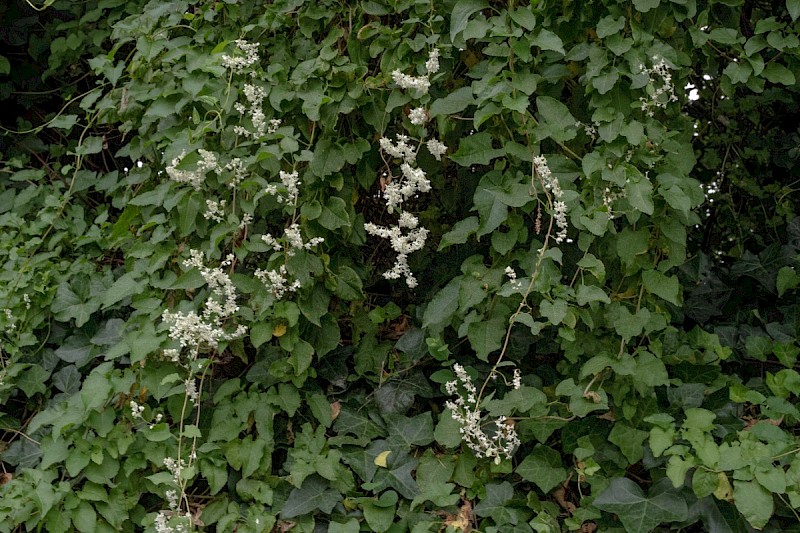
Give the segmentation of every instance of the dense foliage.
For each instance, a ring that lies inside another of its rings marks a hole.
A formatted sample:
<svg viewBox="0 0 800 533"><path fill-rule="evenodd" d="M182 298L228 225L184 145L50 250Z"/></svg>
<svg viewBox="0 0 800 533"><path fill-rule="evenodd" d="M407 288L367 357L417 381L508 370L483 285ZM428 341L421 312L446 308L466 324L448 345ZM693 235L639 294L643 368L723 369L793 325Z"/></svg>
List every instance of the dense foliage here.
<svg viewBox="0 0 800 533"><path fill-rule="evenodd" d="M800 175L799 0L656 0L524 3L483 0L254 1L34 0L0 5L0 98L4 107L0 155L0 531L434 532L695 531L800 531L800 375L796 369L800 346L800 222L797 206Z"/></svg>

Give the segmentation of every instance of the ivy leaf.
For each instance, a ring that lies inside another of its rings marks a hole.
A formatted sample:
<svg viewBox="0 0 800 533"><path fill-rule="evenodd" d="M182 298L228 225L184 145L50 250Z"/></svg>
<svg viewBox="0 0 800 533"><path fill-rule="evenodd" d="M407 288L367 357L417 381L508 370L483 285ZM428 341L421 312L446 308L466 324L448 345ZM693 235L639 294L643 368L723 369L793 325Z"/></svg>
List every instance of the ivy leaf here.
<svg viewBox="0 0 800 533"><path fill-rule="evenodd" d="M685 501L669 486L669 480L665 479L651 487L651 497L646 497L641 488L628 478L614 478L609 485L594 501L594 505L600 509L617 515L627 531L631 533L648 533L661 523L675 521L684 521L688 515L688 509Z"/></svg>
<svg viewBox="0 0 800 533"><path fill-rule="evenodd" d="M623 454L630 464L634 464L643 458L643 442L648 436L648 432L635 429L621 422L617 422L609 434L608 438L609 442L619 447Z"/></svg>
<svg viewBox="0 0 800 533"><path fill-rule="evenodd" d="M315 474L305 479L301 487L293 489L282 508L280 515L281 519L288 519L310 513L319 510L326 514L330 514L335 506L342 500L342 495L337 491L329 488L328 483L321 477Z"/></svg>
<svg viewBox="0 0 800 533"><path fill-rule="evenodd" d="M486 492L486 496L473 508L476 515L484 517L491 517L497 525L508 524L515 524L519 521L517 515L508 505L514 494L513 486L507 482L502 483L490 483L485 486Z"/></svg>
<svg viewBox="0 0 800 533"><path fill-rule="evenodd" d="M738 510L750 524L754 529L761 529L766 525L773 513L774 509L774 502L772 494L759 484L751 481L734 480L733 502Z"/></svg>
<svg viewBox="0 0 800 533"><path fill-rule="evenodd" d="M603 38L620 33L623 29L625 25L625 17L621 16L615 19L613 16L609 15L600 20L596 29L597 36L602 39Z"/></svg>
<svg viewBox="0 0 800 533"><path fill-rule="evenodd" d="M434 439L433 421L431 412L426 412L418 415L412 418L401 415L387 415L383 417L389 432L389 442L400 444L408 449L413 445L423 446L431 443Z"/></svg>
<svg viewBox="0 0 800 533"><path fill-rule="evenodd" d="M561 455L555 450L545 445L537 444L534 449L519 465L516 470L516 473L526 480L535 483L543 493L547 494L551 490L566 479L567 473L566 469L563 467Z"/></svg>
<svg viewBox="0 0 800 533"><path fill-rule="evenodd" d="M412 500L420 493L419 488L412 475L417 466L418 461L406 453L392 453L389 457L389 468L379 468L375 473L372 483L368 483L364 484L364 488L375 492L379 492L388 488L392 488L405 498Z"/></svg>
<svg viewBox="0 0 800 533"><path fill-rule="evenodd" d="M493 159L505 155L505 150L500 148L493 148L493 136L487 132L481 132L466 136L460 142L457 152L451 155L450 159L462 166L467 167L474 165L488 165Z"/></svg>

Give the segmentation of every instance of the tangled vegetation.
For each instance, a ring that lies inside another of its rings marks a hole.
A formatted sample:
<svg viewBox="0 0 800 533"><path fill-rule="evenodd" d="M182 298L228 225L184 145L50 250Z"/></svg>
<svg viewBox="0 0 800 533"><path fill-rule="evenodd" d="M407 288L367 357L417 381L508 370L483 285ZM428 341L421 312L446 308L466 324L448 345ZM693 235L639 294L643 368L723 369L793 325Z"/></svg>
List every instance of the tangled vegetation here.
<svg viewBox="0 0 800 533"><path fill-rule="evenodd" d="M679 0L498 2L491 0L274 0L45 0L17 1L1 5L0 99L8 110L0 124L0 531L95 532L500 532L800 531L800 342L800 221L799 0Z"/></svg>

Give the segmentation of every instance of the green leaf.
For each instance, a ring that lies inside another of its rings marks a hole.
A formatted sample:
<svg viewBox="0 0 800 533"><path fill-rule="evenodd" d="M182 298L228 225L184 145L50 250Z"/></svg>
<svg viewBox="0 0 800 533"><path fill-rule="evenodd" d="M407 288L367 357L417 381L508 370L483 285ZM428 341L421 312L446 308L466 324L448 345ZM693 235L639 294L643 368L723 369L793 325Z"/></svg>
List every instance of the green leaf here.
<svg viewBox="0 0 800 533"><path fill-rule="evenodd" d="M341 147L328 139L322 139L316 146L309 168L317 177L325 177L342 169L345 163L344 153Z"/></svg>
<svg viewBox="0 0 800 533"><path fill-rule="evenodd" d="M431 118L443 115L450 115L464 111L468 107L475 104L476 100L473 96L472 89L469 85L456 90L448 94L444 98L440 98L434 101L431 105L429 112Z"/></svg>
<svg viewBox="0 0 800 533"><path fill-rule="evenodd" d="M793 21L797 20L800 15L800 0L786 0L786 7L792 20Z"/></svg>
<svg viewBox="0 0 800 533"><path fill-rule="evenodd" d="M111 306L127 297L132 296L141 292L145 286L144 282L135 280L138 276L133 273L126 273L114 282L114 284L103 294L102 307L104 309Z"/></svg>
<svg viewBox="0 0 800 533"><path fill-rule="evenodd" d="M648 437L648 432L635 429L621 422L617 422L609 433L608 440L619 448L630 464L634 464L642 459L644 450L643 445L644 440Z"/></svg>
<svg viewBox="0 0 800 533"><path fill-rule="evenodd" d="M653 187L649 180L645 176L638 179L632 179L626 186L626 196L632 207L648 215L652 215L654 210L654 204L652 199Z"/></svg>
<svg viewBox="0 0 800 533"><path fill-rule="evenodd" d="M450 41L456 43L456 36L466 28L470 16L476 12L489 7L489 3L484 0L458 0L452 9L450 17Z"/></svg>
<svg viewBox="0 0 800 533"><path fill-rule="evenodd" d="M347 227L352 225L348 214L346 202L341 198L337 196L331 196L326 205L322 210L320 215L316 221L323 227L330 230L334 230L343 227Z"/></svg>
<svg viewBox="0 0 800 533"><path fill-rule="evenodd" d="M576 120L571 114L569 110L564 104L553 98L548 96L539 96L536 100L537 109L541 119L537 132L537 136L541 139L549 137L558 142L564 142L573 139L577 134L575 126Z"/></svg>
<svg viewBox="0 0 800 533"><path fill-rule="evenodd" d="M335 506L342 500L342 495L336 490L329 488L328 483L321 477L317 475L313 475L305 479L301 487L293 489L289 495L281 511L280 516L284 520L310 513L319 510L326 514L330 514Z"/></svg>
<svg viewBox="0 0 800 533"><path fill-rule="evenodd" d="M643 12L647 12L659 6L660 0L634 0L633 3L637 11Z"/></svg>
<svg viewBox="0 0 800 533"><path fill-rule="evenodd" d="M452 410L446 409L439 416L439 420L434 432L434 436L437 443L447 448L456 448L461 444L462 438L459 431L461 426L459 422L452 418Z"/></svg>
<svg viewBox="0 0 800 533"><path fill-rule="evenodd" d="M559 325L566 316L568 307L566 301L562 299L558 299L551 303L551 302L544 300L540 303L540 312L542 316L546 318L554 325Z"/></svg>
<svg viewBox="0 0 800 533"><path fill-rule="evenodd" d="M563 47L563 42L560 37L554 33L546 29L542 28L531 39L531 44L537 46L543 50L550 50L565 54L565 51Z"/></svg>
<svg viewBox="0 0 800 533"><path fill-rule="evenodd" d="M418 415L413 418L398 414L384 416L386 427L389 433L388 442L398 444L408 449L412 446L423 446L431 443L434 439L433 421L431 412L426 412Z"/></svg>
<svg viewBox="0 0 800 533"><path fill-rule="evenodd" d="M642 273L642 277L645 288L650 292L671 303L676 305L680 305L681 301L679 296L680 284L676 276L667 276L656 270L649 270Z"/></svg>
<svg viewBox="0 0 800 533"><path fill-rule="evenodd" d="M734 503L737 509L749 523L753 528L760 529L766 525L773 513L774 509L774 502L772 494L759 484L755 482L749 481L735 480L733 493Z"/></svg>
<svg viewBox="0 0 800 533"><path fill-rule="evenodd" d="M543 493L547 494L555 487L564 481L567 476L567 472L563 465L561 455L555 450L545 445L537 444L529 455L520 463L515 472L523 478L536 484Z"/></svg>
<svg viewBox="0 0 800 533"><path fill-rule="evenodd" d="M782 297L786 291L796 288L800 283L800 274L797 273L794 267L788 266L784 266L778 271L776 285L779 297Z"/></svg>
<svg viewBox="0 0 800 533"><path fill-rule="evenodd" d="M457 152L451 155L450 159L462 166L467 167L474 165L488 165L493 159L505 155L505 149L493 148L493 136L487 132L480 132L461 138Z"/></svg>
<svg viewBox="0 0 800 533"><path fill-rule="evenodd" d="M794 85L796 81L794 73L783 65L775 62L770 62L765 68L762 74L768 81L785 85Z"/></svg>
<svg viewBox="0 0 800 533"><path fill-rule="evenodd" d="M478 358L483 361L488 361L489 354L501 348L503 339L505 335L505 326L504 321L500 318L494 318L487 320L483 320L469 324L467 334L470 344L475 351Z"/></svg>
<svg viewBox="0 0 800 533"><path fill-rule="evenodd" d="M459 297L461 281L458 279L454 279L438 292L430 301L423 315L423 328L434 330L440 330L450 322L452 316L458 309Z"/></svg>
<svg viewBox="0 0 800 533"><path fill-rule="evenodd" d="M510 483L506 482L500 483L490 483L485 486L486 496L473 508L476 515L484 517L491 517L497 525L510 524L516 524L518 521L517 515L512 510L509 503L514 494L513 488Z"/></svg>
<svg viewBox="0 0 800 533"><path fill-rule="evenodd" d="M454 244L462 244L466 243L469 236L475 233L479 225L479 219L475 216L471 216L454 224L452 229L443 235L438 248L437 251L441 251L449 247Z"/></svg>
<svg viewBox="0 0 800 533"><path fill-rule="evenodd" d="M10 74L11 70L10 63L7 57L0 55L0 75L5 75Z"/></svg>
<svg viewBox="0 0 800 533"><path fill-rule="evenodd" d="M667 522L677 522L685 520L688 515L688 509L685 501L674 491L664 488L663 482L654 485L651 490L651 497L646 497L641 488L628 478L614 478L606 489L598 495L593 504L600 509L617 515L628 533L648 533L660 524Z"/></svg>
<svg viewBox="0 0 800 533"><path fill-rule="evenodd" d="M610 304L611 302L608 296L601 287L593 285L586 285L580 284L576 292L576 300L579 306L583 306L591 302L598 301Z"/></svg>
<svg viewBox="0 0 800 533"><path fill-rule="evenodd" d="M596 28L597 36L602 39L609 36L617 34L622 31L625 25L625 16L619 16L616 20L613 16L609 15L600 20Z"/></svg>

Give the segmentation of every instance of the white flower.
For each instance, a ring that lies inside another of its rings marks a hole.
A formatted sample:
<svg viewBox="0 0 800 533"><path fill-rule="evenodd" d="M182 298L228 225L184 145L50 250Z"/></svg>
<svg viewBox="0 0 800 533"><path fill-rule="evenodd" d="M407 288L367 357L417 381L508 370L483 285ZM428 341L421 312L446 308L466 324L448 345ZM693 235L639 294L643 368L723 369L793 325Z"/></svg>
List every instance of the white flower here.
<svg viewBox="0 0 800 533"><path fill-rule="evenodd" d="M249 43L244 40L240 39L235 41L234 41L239 51L244 53L244 56L239 55L235 56L228 55L226 54L222 56L222 65L233 70L238 73L240 73L246 69L259 61L258 48L258 43Z"/></svg>
<svg viewBox="0 0 800 533"><path fill-rule="evenodd" d="M424 94L427 93L430 87L430 82L427 75L421 76L412 76L404 74L399 69L392 72L393 81L402 89L411 89L416 90Z"/></svg>
<svg viewBox="0 0 800 533"><path fill-rule="evenodd" d="M438 71L440 67L439 62L439 52L438 48L433 48L429 53L429 58L425 64L426 70L428 74L434 74Z"/></svg>
<svg viewBox="0 0 800 533"><path fill-rule="evenodd" d="M423 107L419 107L411 110L408 115L411 123L415 125L423 125L427 122L428 118L427 111Z"/></svg>
<svg viewBox="0 0 800 533"><path fill-rule="evenodd" d="M438 140L436 139L432 139L426 142L428 150L435 159L440 161L442 156L447 152L447 146Z"/></svg>

